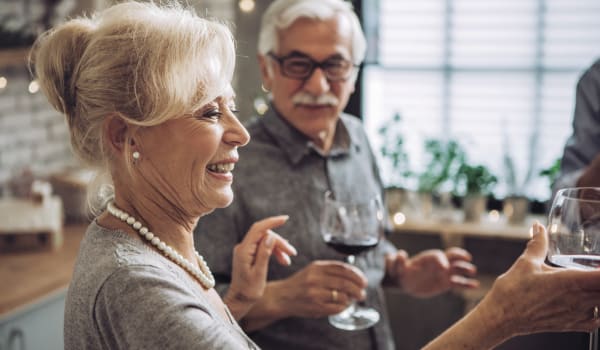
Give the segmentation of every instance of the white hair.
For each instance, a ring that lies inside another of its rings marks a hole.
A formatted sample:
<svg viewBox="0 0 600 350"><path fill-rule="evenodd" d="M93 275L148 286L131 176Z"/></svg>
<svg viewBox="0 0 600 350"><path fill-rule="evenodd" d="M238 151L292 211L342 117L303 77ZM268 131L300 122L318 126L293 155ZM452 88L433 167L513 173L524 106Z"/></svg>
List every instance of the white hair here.
<svg viewBox="0 0 600 350"><path fill-rule="evenodd" d="M349 20L351 25L351 38L352 46L351 51L353 63L358 65L364 60L366 49L366 40L360 24L360 22L354 11L351 3L341 0L275 0L267 9L262 18L261 27L258 40L258 50L259 54L264 55L271 51L276 51L278 43L277 37L278 31L288 28L299 18L308 18L318 20L325 20L330 19L339 14L343 16Z"/></svg>

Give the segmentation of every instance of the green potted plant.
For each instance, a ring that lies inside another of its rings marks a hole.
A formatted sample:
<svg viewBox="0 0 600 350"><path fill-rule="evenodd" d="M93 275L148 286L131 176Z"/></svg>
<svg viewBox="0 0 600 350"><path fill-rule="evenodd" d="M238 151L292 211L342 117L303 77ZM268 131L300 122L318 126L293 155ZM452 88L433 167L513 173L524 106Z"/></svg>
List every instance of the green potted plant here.
<svg viewBox="0 0 600 350"><path fill-rule="evenodd" d="M533 170L531 162L528 169L522 180L519 179L515 165L507 144L505 144L505 150L503 158L505 176L504 176L507 188L507 194L503 201L503 212L509 224L521 224L524 222L529 210L529 199L526 194L527 188L533 176Z"/></svg>
<svg viewBox="0 0 600 350"><path fill-rule="evenodd" d="M444 140L431 138L425 140L424 146L425 154L425 165L424 169L417 177L417 189L421 208L422 216L429 217L433 210L433 196L440 196L442 202L446 201L448 205L451 205L451 197L450 192L454 184L454 177L460 166L464 161L465 154L461 146L457 141L450 139Z"/></svg>
<svg viewBox="0 0 600 350"><path fill-rule="evenodd" d="M554 184L557 179L560 172L561 164L561 157L558 157L549 167L542 169L539 173L539 175L548 179L549 187L550 187Z"/></svg>
<svg viewBox="0 0 600 350"><path fill-rule="evenodd" d="M402 120L400 113L396 112L389 121L384 122L383 126L379 128L378 133L382 138L382 145L380 151L385 168L391 170L386 173L387 177L386 182L388 185L385 190L386 204L390 215L400 212L407 199L407 184L414 175L410 169L410 164L408 155L405 149L405 142L401 124Z"/></svg>
<svg viewBox="0 0 600 350"><path fill-rule="evenodd" d="M452 185L454 175L465 159L465 154L462 148L458 142L454 140L449 140L445 141L437 139L427 139L425 142L425 151L428 158L424 171L418 175L418 191L422 193L436 193Z"/></svg>
<svg viewBox="0 0 600 350"><path fill-rule="evenodd" d="M491 192L497 182L497 177L491 173L489 169L483 165L472 165L464 161L460 166L456 175L456 192L463 194L464 221L476 222L480 220L482 214L485 210L487 202L487 197Z"/></svg>
<svg viewBox="0 0 600 350"><path fill-rule="evenodd" d="M530 201L527 193L529 185L535 174L534 169L535 164L534 160L536 151L537 135L533 135L529 142L528 152L529 150L528 161L526 165L527 168L524 174L518 171L511 151L511 147L514 143L510 139L509 133L507 129L509 123L505 123L503 134L503 146L504 152L503 156L504 172L504 177L506 188L506 194L503 200L503 213L509 224L522 224L525 220L529 211L529 207Z"/></svg>

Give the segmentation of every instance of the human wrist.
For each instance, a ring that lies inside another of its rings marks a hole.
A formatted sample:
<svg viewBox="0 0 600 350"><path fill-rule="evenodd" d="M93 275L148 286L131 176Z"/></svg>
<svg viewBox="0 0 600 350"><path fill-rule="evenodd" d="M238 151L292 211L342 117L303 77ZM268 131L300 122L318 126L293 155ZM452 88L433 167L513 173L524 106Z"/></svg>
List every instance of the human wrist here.
<svg viewBox="0 0 600 350"><path fill-rule="evenodd" d="M289 308L281 306L287 303L279 297L280 282L268 282L263 297L257 302L251 306L243 319L239 322L242 328L247 332L252 332L263 328L283 318L291 316L288 312Z"/></svg>
<svg viewBox="0 0 600 350"><path fill-rule="evenodd" d="M247 298L241 293L236 292L230 288L227 292L225 296L223 296L223 301L227 306L234 318L239 321L243 317L244 317L257 300L251 300Z"/></svg>
<svg viewBox="0 0 600 350"><path fill-rule="evenodd" d="M479 344L486 344L485 348L492 348L500 344L515 335L519 333L518 328L518 321L514 320L509 316L510 310L507 306L503 306L494 296L492 291L474 308L470 314L471 320L476 327L471 328L476 331L473 335L474 338L480 337Z"/></svg>
<svg viewBox="0 0 600 350"><path fill-rule="evenodd" d="M266 314L270 315L271 318L280 319L292 316L289 305L287 306L286 297L288 294L286 293L285 280L278 281L273 281L268 283L266 288L264 296L261 301L261 307Z"/></svg>

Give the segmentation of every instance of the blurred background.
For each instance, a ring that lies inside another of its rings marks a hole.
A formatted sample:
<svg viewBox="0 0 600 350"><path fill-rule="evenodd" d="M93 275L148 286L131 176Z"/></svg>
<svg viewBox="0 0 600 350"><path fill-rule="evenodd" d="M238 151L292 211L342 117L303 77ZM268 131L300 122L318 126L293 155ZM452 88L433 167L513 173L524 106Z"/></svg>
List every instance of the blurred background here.
<svg viewBox="0 0 600 350"><path fill-rule="evenodd" d="M600 3L595 0L411 0L352 1L362 19L369 44L368 55L348 110L363 118L381 165L386 185L411 190L424 189L421 177L427 173L432 153L425 145L433 141L446 152L448 143L457 142L469 163L484 166L498 179L489 191L493 200L519 194L543 203L551 196L552 167L557 165L564 144L570 133L576 81L584 69L600 56ZM24 62L28 47L39 32L67 18L105 7L113 2L108 0L3 0L0 9L0 182L5 191L7 182L29 171L36 175L45 175L74 164L69 152L66 129L60 116L44 101ZM256 60L256 36L261 15L270 0L185 0L201 13L227 20L236 34L239 57L235 82L241 119L264 113L268 96L261 89ZM461 194L461 189L450 181L441 181L433 191ZM401 155L401 164L395 164L391 154Z"/></svg>

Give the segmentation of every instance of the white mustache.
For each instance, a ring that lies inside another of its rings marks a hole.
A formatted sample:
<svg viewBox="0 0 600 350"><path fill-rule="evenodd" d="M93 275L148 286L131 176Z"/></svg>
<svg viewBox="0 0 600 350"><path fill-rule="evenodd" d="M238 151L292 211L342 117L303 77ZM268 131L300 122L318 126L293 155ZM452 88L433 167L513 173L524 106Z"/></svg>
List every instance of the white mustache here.
<svg viewBox="0 0 600 350"><path fill-rule="evenodd" d="M292 97L292 102L296 105L300 104L311 105L336 106L340 103L337 97L330 93L326 93L319 96L314 96L308 93L304 92L299 92Z"/></svg>

